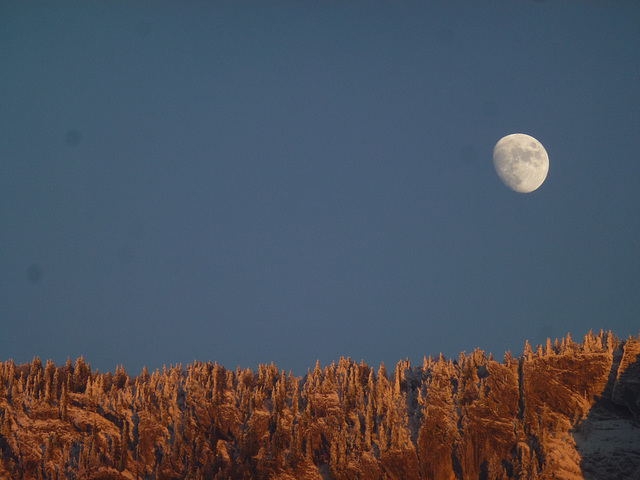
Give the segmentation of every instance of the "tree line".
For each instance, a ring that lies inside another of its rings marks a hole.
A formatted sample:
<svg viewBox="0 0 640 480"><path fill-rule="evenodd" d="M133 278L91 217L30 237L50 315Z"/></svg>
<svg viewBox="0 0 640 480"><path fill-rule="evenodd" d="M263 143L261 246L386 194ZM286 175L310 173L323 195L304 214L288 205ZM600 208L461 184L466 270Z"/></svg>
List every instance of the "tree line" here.
<svg viewBox="0 0 640 480"><path fill-rule="evenodd" d="M133 378L120 365L113 374L93 370L83 357L60 366L37 359L18 366L11 360L0 364L0 477L45 479L187 479L218 479L305 478L366 479L407 478L442 479L461 478L498 479L551 478L557 467L550 456L551 438L561 439L584 418L598 398L605 394L615 362L620 362L626 344L638 344L636 337L621 342L612 332L589 333L581 343L574 343L571 336L533 348L527 341L523 355L517 358L508 351L501 363L479 349L455 359L425 357L422 365L412 366L408 360L400 361L390 373L383 363L376 369L346 357L323 368L319 362L302 378L271 365L231 370L215 363L195 362L185 367L177 365L150 373L146 367ZM549 371L557 371L549 383Z"/></svg>

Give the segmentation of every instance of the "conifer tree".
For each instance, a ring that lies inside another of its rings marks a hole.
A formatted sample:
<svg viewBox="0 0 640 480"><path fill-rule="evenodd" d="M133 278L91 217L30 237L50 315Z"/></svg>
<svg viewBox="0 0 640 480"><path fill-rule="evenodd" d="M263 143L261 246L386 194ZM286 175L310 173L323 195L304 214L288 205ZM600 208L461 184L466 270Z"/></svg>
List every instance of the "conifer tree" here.
<svg viewBox="0 0 640 480"><path fill-rule="evenodd" d="M141 375L141 382L144 384L146 384L150 382L151 378L148 370L146 366L143 366L142 372Z"/></svg>
<svg viewBox="0 0 640 480"><path fill-rule="evenodd" d="M565 347L564 354L573 353L575 348L575 345L573 341L570 333L567 333L566 339L565 342Z"/></svg>
<svg viewBox="0 0 640 480"><path fill-rule="evenodd" d="M378 378L383 378L388 379L387 371L385 366L384 362L381 362L378 373Z"/></svg>
<svg viewBox="0 0 640 480"><path fill-rule="evenodd" d="M511 350L509 350L505 353L503 361L505 365L509 367L515 360L513 357Z"/></svg>
<svg viewBox="0 0 640 480"><path fill-rule="evenodd" d="M35 378L41 375L42 375L43 371L42 363L39 357L35 356L33 360L30 369L29 375L31 378Z"/></svg>
<svg viewBox="0 0 640 480"><path fill-rule="evenodd" d="M129 379L123 366L121 365L116 367L115 375L113 380L113 384L117 390L123 390L127 383Z"/></svg>
<svg viewBox="0 0 640 480"><path fill-rule="evenodd" d="M89 376L86 381L85 394L86 395L91 398L93 394L93 388L91 376Z"/></svg>
<svg viewBox="0 0 640 480"><path fill-rule="evenodd" d="M479 392L478 384L479 380L476 367L474 366L473 362L465 362L460 379L459 393L458 398L458 405L465 406L471 404L474 400L478 398Z"/></svg>
<svg viewBox="0 0 640 480"><path fill-rule="evenodd" d="M550 356L555 354L552 343L550 338L547 338L546 343L546 347L545 352L546 356Z"/></svg>
<svg viewBox="0 0 640 480"><path fill-rule="evenodd" d="M524 352L524 357L527 361L531 361L533 357L533 353L532 348L528 340L526 340Z"/></svg>
<svg viewBox="0 0 640 480"><path fill-rule="evenodd" d="M365 449L368 451L372 449L373 440L373 436L375 432L375 413L374 396L370 393L365 415L365 422L364 441Z"/></svg>
<svg viewBox="0 0 640 480"><path fill-rule="evenodd" d="M60 417L62 421L67 421L68 417L68 383L66 380L63 384L60 402Z"/></svg>
<svg viewBox="0 0 640 480"><path fill-rule="evenodd" d="M83 356L80 356L76 361L73 374L73 392L81 393L85 391L86 387L86 383L91 374L90 366L86 363Z"/></svg>
<svg viewBox="0 0 640 480"><path fill-rule="evenodd" d="M101 402L104 390L104 374L99 374L96 369L96 376L92 383L92 391L91 395L96 401Z"/></svg>
<svg viewBox="0 0 640 480"><path fill-rule="evenodd" d="M53 361L50 358L47 362L46 367L44 372L45 382L45 400L49 403L51 403L56 395L56 390L57 388L54 384L54 379L57 369Z"/></svg>
<svg viewBox="0 0 640 480"><path fill-rule="evenodd" d="M604 348L603 341L603 337L604 333L602 329L597 337L596 336L595 343L596 349L598 352L602 352Z"/></svg>
<svg viewBox="0 0 640 480"><path fill-rule="evenodd" d="M612 353L614 351L617 346L617 342L613 333L610 329L607 334L606 344L608 353Z"/></svg>

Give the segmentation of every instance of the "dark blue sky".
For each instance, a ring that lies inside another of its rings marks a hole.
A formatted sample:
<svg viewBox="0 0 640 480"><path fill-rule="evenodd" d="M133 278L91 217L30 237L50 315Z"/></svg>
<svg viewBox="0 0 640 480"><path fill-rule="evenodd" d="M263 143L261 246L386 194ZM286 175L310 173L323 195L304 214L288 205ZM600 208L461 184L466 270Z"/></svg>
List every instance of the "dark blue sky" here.
<svg viewBox="0 0 640 480"><path fill-rule="evenodd" d="M507 348L520 355L526 338L537 344L570 333L578 340L590 330L612 329L623 338L640 330L640 6L639 2L453 2L213 4L1 2L0 9L0 357L26 363L35 355L61 362L81 356L104 372L122 363L130 374L195 359L217 361L230 368L273 362L294 373L347 356L375 365L442 352L448 357L480 347L501 359ZM550 170L546 182L532 194L518 194L503 186L492 167L492 147L503 135L521 132L537 137L550 155Z"/></svg>

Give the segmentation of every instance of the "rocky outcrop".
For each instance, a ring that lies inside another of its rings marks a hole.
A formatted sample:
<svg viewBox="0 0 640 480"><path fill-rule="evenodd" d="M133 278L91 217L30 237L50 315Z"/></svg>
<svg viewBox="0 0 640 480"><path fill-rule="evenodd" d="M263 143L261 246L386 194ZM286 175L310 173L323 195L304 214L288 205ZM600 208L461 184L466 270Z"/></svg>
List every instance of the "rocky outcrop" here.
<svg viewBox="0 0 640 480"><path fill-rule="evenodd" d="M177 366L132 378L120 367L114 374L94 372L82 358L61 367L35 359L31 364L15 365L11 360L0 365L0 478L85 479L213 479L217 478L340 479L588 479L640 479L640 341L633 337L621 342L612 333L588 334L580 345L573 342L570 337L532 349L528 343L519 359L507 354L502 364L478 349L454 360L426 358L421 366L413 367L408 360L399 362L391 376L382 364L377 372L365 364L344 359L323 369L319 364L302 379L273 366L261 365L257 372L239 369L234 372L212 363Z"/></svg>
<svg viewBox="0 0 640 480"><path fill-rule="evenodd" d="M623 353L618 370L612 393L612 400L616 403L627 408L634 414L635 418L640 417L640 342L631 338L623 345Z"/></svg>
<svg viewBox="0 0 640 480"><path fill-rule="evenodd" d="M612 354L613 364L604 394L592 405L587 414L578 421L571 432L580 456L580 468L585 479L590 480L631 479L640 479L640 424L638 420L640 393L640 342L636 339L630 338Z"/></svg>

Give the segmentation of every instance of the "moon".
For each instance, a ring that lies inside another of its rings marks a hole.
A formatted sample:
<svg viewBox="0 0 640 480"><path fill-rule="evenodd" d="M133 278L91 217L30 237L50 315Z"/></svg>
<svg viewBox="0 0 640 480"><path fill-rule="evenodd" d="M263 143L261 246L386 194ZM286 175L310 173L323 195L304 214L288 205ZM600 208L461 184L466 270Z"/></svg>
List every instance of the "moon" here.
<svg viewBox="0 0 640 480"><path fill-rule="evenodd" d="M539 188L546 179L549 168L549 159L546 150L538 140L526 134L516 133L501 138L494 147L493 154L493 161L495 169L499 177L506 186L519 193L529 193Z"/></svg>

